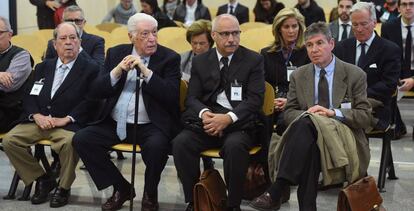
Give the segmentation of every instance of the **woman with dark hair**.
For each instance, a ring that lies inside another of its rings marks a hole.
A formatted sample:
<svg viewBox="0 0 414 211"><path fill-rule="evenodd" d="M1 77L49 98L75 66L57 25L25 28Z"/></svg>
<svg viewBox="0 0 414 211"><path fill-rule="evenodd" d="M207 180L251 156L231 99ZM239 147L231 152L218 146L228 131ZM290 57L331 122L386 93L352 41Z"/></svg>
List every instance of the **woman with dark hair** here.
<svg viewBox="0 0 414 211"><path fill-rule="evenodd" d="M158 4L157 0L140 0L142 10L141 12L152 16L157 20L158 24L158 30L163 28L166 27L172 27L177 26L175 23L175 22L168 18L168 16L163 13L159 7Z"/></svg>
<svg viewBox="0 0 414 211"><path fill-rule="evenodd" d="M165 0L163 1L162 12L163 12L171 19L173 19L174 13L176 9L180 3L182 1L178 0Z"/></svg>
<svg viewBox="0 0 414 211"><path fill-rule="evenodd" d="M281 9L285 8L284 4L276 1L277 0L257 0L256 4L253 10L253 11L255 15L255 22L262 22L270 24L272 23L274 18L278 13Z"/></svg>
<svg viewBox="0 0 414 211"><path fill-rule="evenodd" d="M307 55L306 49L304 45L304 40L305 22L304 18L298 10L293 8L285 8L278 13L273 22L272 28L272 32L275 39L271 45L261 50L261 54L264 56L265 74L265 80L273 86L275 90L276 99L274 101L275 111L273 121L276 125L276 132L281 135L286 128L283 119L283 113L287 100L287 94L289 87L289 79L290 73L299 67L310 62ZM273 124L269 124L273 127Z"/></svg>

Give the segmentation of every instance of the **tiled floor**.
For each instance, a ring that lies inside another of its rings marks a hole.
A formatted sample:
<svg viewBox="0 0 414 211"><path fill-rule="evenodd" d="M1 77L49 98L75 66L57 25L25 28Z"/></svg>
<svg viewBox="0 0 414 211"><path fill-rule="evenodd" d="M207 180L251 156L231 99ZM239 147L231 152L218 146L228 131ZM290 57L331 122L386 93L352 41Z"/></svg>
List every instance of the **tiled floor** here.
<svg viewBox="0 0 414 211"><path fill-rule="evenodd" d="M400 103L403 118L408 127L408 133L403 139L392 142L392 149L395 163L396 173L400 180L387 180L385 186L386 192L381 195L384 199L384 205L388 211L408 211L413 210L414 204L414 142L412 139L412 126L414 122L414 112L412 111L414 99L403 99ZM69 205L58 210L80 210L84 211L93 210L100 210L100 206L113 191L109 189L102 191L98 191L87 173L81 170L77 170L77 178L72 188L72 196ZM162 176L161 183L159 186L159 194L160 210L165 211L181 211L185 209L182 189L177 178L172 158L170 158ZM22 211L53 210L48 204L36 205L31 205L29 201L5 200L0 198L0 210L9 211ZM0 196L6 196L14 171L4 153L0 151ZM338 189L332 189L318 193L318 210L327 211L332 211L336 210L336 206ZM369 169L369 174L378 177L379 162L381 147L381 143L380 139L370 139L370 145L372 158ZM140 210L140 205L142 194L144 165L138 155L138 161L136 177L136 183L137 196L134 201L134 210ZM127 155L128 159L123 161L114 160L122 171L124 175L130 178L131 156ZM298 210L296 193L296 189L292 189L291 198L289 202L282 205L281 210ZM243 202L242 206L242 210L254 210L247 206L247 202ZM222 165L221 160L216 160L216 167L221 169ZM24 187L21 183L19 187L19 195ZM126 203L122 210L129 210L128 204Z"/></svg>

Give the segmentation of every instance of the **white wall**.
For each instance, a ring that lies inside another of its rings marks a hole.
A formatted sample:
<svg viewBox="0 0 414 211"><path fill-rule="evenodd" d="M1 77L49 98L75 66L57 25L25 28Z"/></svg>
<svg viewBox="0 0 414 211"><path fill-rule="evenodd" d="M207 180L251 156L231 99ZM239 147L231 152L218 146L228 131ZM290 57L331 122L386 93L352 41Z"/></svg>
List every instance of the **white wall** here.
<svg viewBox="0 0 414 211"><path fill-rule="evenodd" d="M84 9L87 22L89 24L95 25L100 23L102 19L110 8L111 8L119 2L119 0L76 0L80 7ZM31 4L28 0L17 0L17 13L18 33L27 33L32 31L37 30L36 13L36 7ZM316 0L320 6L324 8L329 11L331 8L336 6L337 0ZM221 5L229 1L225 0L203 0L204 4L209 7L216 8ZM255 0L239 0L239 2L247 6L252 9L257 1ZM284 3L286 7L293 7L297 1L293 0L280 0L278 1ZM134 0L135 5L137 5L138 12L140 9L139 0ZM158 0L161 6L163 0Z"/></svg>

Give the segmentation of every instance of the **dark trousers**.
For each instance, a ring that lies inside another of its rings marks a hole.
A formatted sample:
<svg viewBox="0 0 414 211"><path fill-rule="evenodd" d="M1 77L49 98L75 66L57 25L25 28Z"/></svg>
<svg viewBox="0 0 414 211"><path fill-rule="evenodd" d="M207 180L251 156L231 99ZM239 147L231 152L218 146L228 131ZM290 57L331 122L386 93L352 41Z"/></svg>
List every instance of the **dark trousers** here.
<svg viewBox="0 0 414 211"><path fill-rule="evenodd" d="M97 125L89 126L77 132L73 138L73 145L85 165L95 184L99 190L106 188L112 185L120 184L124 179L121 173L110 159L107 153L111 146L121 143L116 133L116 122L111 119L108 119ZM142 150L141 155L146 166L145 175L145 184L144 191L151 195L157 194L157 189L160 179L161 174L165 166L168 159L168 154L171 148L169 140L155 125L152 124L138 125L137 138L137 142L140 146ZM132 143L133 133L133 125L127 125L127 138L125 142Z"/></svg>
<svg viewBox="0 0 414 211"><path fill-rule="evenodd" d="M20 112L20 110L9 109L1 107L0 108L0 133L4 133L7 132L12 129L14 125L12 124L19 118L21 110Z"/></svg>
<svg viewBox="0 0 414 211"><path fill-rule="evenodd" d="M320 152L316 143L317 137L317 132L313 123L308 117L300 119L294 123L285 135L286 141L282 155L280 159L279 171L278 172L277 179L283 179L288 181L293 185L298 185L298 192L297 192L300 211L301 210L307 211L312 210L316 210L316 203L318 179L321 170L320 163Z"/></svg>
<svg viewBox="0 0 414 211"><path fill-rule="evenodd" d="M243 193L243 186L249 163L249 151L255 142L251 135L243 131L237 131L227 134L221 138L208 136L207 134L194 132L185 128L177 137L173 139L173 156L178 176L182 183L186 202L193 202L193 186L199 181L200 171L200 153L206 149L215 148L221 148L220 155L224 161L224 177L228 191L228 199L227 206L232 207L239 206L241 202Z"/></svg>

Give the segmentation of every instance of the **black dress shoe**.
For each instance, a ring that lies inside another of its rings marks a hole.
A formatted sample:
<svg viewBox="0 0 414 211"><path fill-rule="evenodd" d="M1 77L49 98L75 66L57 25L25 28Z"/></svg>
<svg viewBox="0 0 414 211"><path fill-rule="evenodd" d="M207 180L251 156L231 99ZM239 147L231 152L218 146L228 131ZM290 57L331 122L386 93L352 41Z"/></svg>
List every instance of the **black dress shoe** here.
<svg viewBox="0 0 414 211"><path fill-rule="evenodd" d="M188 207L184 210L187 211L194 211L193 203L191 202L186 206Z"/></svg>
<svg viewBox="0 0 414 211"><path fill-rule="evenodd" d="M40 204L46 202L48 199L49 194L57 185L57 184L55 180L50 178L48 179L41 179L39 178L36 183L35 190L35 192L31 199L32 204Z"/></svg>
<svg viewBox="0 0 414 211"><path fill-rule="evenodd" d="M101 206L102 210L103 211L110 211L117 210L121 209L123 205L126 201L130 200L130 193L129 191L123 192L118 191L114 191L113 195ZM133 197L135 197L136 196L135 191L134 189L133 191Z"/></svg>
<svg viewBox="0 0 414 211"><path fill-rule="evenodd" d="M156 195L154 197L150 197L147 193L148 192L144 192L141 205L141 211L157 211L159 208L158 200Z"/></svg>
<svg viewBox="0 0 414 211"><path fill-rule="evenodd" d="M279 210L281 205L281 200L277 201L274 202L271 198L270 194L267 191L260 196L254 199L249 205L250 206L258 210L267 211Z"/></svg>
<svg viewBox="0 0 414 211"><path fill-rule="evenodd" d="M50 202L50 207L55 208L61 207L67 204L70 196L70 190L71 189L67 190L63 188L59 187L58 188L57 187L52 195Z"/></svg>

